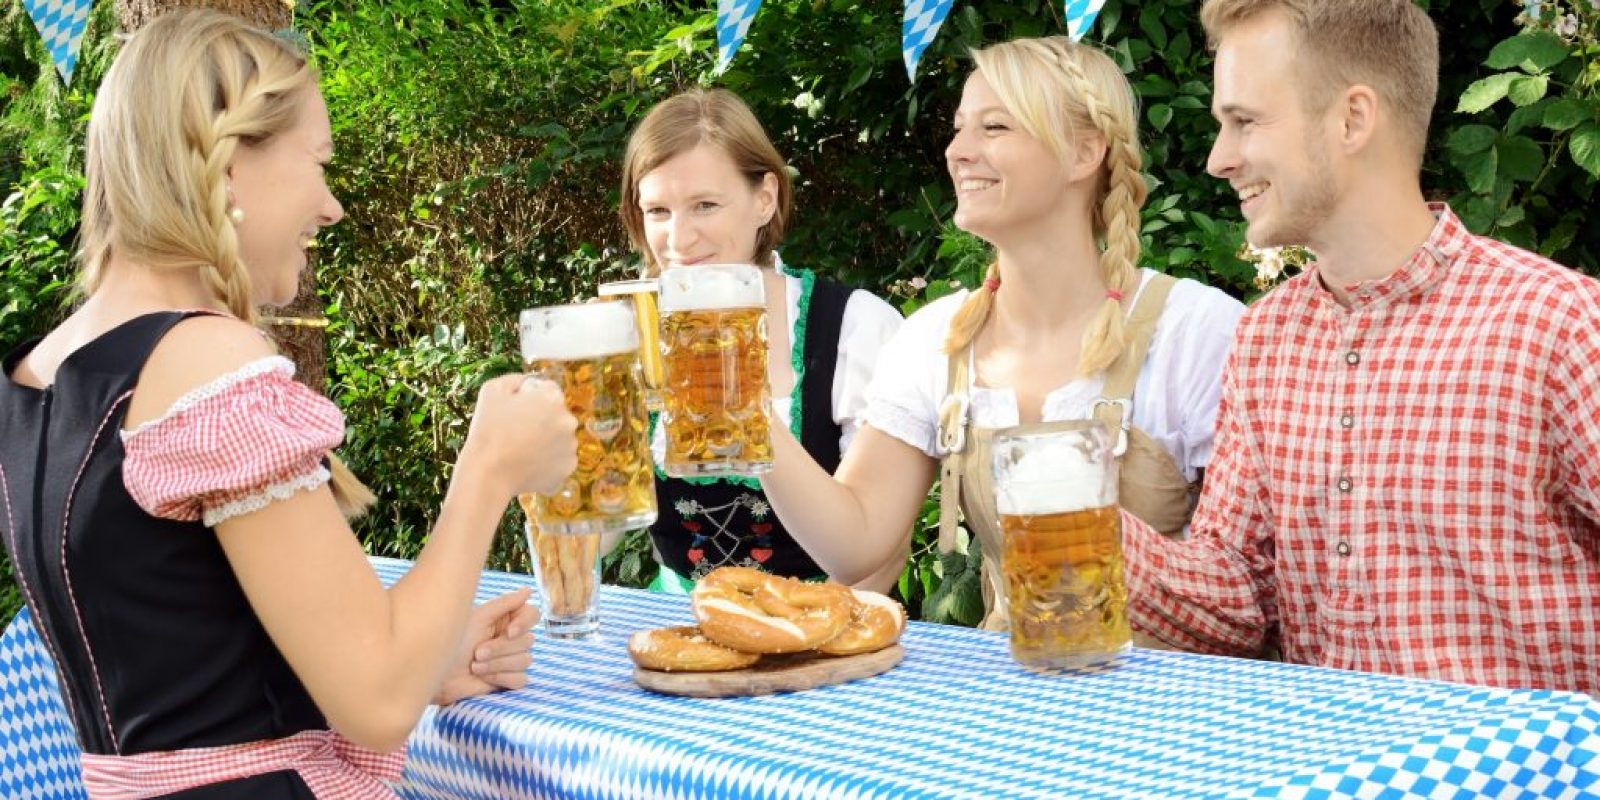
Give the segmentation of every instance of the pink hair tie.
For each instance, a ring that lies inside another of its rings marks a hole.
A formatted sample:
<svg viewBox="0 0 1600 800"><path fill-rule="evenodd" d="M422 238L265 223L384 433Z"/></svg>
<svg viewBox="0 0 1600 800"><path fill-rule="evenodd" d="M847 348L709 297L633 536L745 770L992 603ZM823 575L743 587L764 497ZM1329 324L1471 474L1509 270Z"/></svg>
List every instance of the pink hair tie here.
<svg viewBox="0 0 1600 800"><path fill-rule="evenodd" d="M1106 293L1107 298L1120 303L1124 299L1124 295L1120 290L1114 289L1109 289Z"/></svg>
<svg viewBox="0 0 1600 800"><path fill-rule="evenodd" d="M985 279L983 284L986 289L992 293L998 292L1002 281L997 277L991 277Z"/></svg>

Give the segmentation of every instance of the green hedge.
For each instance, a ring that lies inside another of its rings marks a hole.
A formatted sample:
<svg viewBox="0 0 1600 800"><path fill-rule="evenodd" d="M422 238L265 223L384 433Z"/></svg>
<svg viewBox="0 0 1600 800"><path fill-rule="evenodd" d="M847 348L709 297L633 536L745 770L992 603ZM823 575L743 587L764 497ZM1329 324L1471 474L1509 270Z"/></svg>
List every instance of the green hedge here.
<svg viewBox="0 0 1600 800"><path fill-rule="evenodd" d="M299 25L315 50L336 131L335 191L346 203L349 219L327 235L320 266L328 308L331 390L353 426L345 454L383 501L357 528L372 553L412 556L424 541L465 428L472 390L487 375L514 367L516 310L584 295L594 283L632 270L615 213L617 165L627 131L650 104L687 85L716 83L736 90L750 102L798 173L796 226L784 248L787 260L890 295L907 310L976 277L987 257L982 246L947 225L953 203L941 155L971 48L1004 37L1061 33L1059 2L959 1L910 85L899 50L901 3L851 0L767 0L731 70L714 77L714 12L711 0L571 0L302 2ZM1589 214L1600 151L1594 56L1599 13L1587 1L1546 3L1543 21L1518 19L1522 4L1505 0L1425 1L1445 37L1441 98L1423 181L1431 198L1450 199L1474 228L1526 244L1594 273L1600 233ZM1209 115L1209 66L1194 0L1109 1L1095 32L1128 72L1142 99L1152 198L1146 212L1146 263L1251 298L1257 291L1255 265L1240 259L1241 227L1232 191L1203 171L1215 126ZM7 0L0 18L0 178L16 191L0 211L0 345L8 346L59 314L76 216L81 132L89 92L106 64L111 2L99 2L80 74L67 92L53 80L17 0ZM975 554L937 559L931 550L938 505L926 503L900 593L924 618L972 622L976 616ZM638 585L654 574L644 542L636 536L607 563L608 579ZM527 569L518 513L508 511L492 560L501 568Z"/></svg>

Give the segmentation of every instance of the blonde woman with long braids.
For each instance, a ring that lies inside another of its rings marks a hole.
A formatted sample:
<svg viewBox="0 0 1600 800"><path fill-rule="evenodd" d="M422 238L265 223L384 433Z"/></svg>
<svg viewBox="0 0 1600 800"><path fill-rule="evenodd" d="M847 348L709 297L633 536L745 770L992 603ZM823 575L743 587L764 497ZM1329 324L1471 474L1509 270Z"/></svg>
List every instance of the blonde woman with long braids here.
<svg viewBox="0 0 1600 800"><path fill-rule="evenodd" d="M996 257L981 287L935 301L913 315L885 348L868 397L865 423L835 475L827 475L785 439L779 442L775 470L762 482L775 509L798 541L836 579L882 589L898 577L907 556L911 526L936 475L943 475L945 498L941 547L954 546L957 498L985 551L986 627L1004 625L1004 585L995 566L999 535L987 460L981 457L994 430L1032 422L1097 418L1129 434L1121 463L1122 505L1168 535L1182 535L1211 447L1223 361L1243 306L1220 291L1138 267L1141 207L1147 194L1136 136L1137 108L1131 89L1113 60L1094 48L1053 37L1015 40L973 52L976 68L965 84L945 158L957 195L955 224L992 244Z"/></svg>
<svg viewBox="0 0 1600 800"><path fill-rule="evenodd" d="M99 89L89 126L81 259L83 304L56 329L4 357L0 392L0 528L28 606L60 671L62 695L77 730L90 798L391 798L402 762L398 749L427 704L524 684L534 615L521 591L473 609L475 587L498 522L516 493L552 490L575 465L575 423L552 384L504 377L485 384L436 526L412 571L385 591L344 518L371 497L331 453L345 434L342 416L330 402L291 380L293 369L254 325L257 305L283 304L293 297L310 238L343 215L321 174L333 151L327 113L307 61L285 42L214 11L173 11L128 41Z"/></svg>

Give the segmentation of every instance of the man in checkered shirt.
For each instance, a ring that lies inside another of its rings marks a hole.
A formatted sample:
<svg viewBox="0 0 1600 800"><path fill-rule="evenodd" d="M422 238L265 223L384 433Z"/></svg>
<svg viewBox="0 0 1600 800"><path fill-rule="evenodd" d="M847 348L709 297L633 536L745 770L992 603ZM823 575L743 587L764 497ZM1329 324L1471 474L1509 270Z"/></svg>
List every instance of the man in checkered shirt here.
<svg viewBox="0 0 1600 800"><path fill-rule="evenodd" d="M1600 692L1600 283L1521 249L1470 234L1447 207L1424 202L1419 176L1438 70L1438 34L1412 0L1206 0L1201 16L1217 52L1214 112L1222 125L1207 168L1238 190L1251 241L1259 246L1305 244L1319 261L1256 303L1241 321L1225 375L1216 450L1188 541L1169 542L1124 514L1131 618L1137 630L1184 649L1246 656L1277 647L1286 661L1462 682Z"/></svg>

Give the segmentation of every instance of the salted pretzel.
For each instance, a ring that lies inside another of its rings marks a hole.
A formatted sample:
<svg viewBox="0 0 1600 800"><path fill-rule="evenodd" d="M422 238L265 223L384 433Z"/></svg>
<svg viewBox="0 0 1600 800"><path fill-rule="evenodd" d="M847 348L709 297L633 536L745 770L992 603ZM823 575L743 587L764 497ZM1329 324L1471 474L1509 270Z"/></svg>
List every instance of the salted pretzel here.
<svg viewBox="0 0 1600 800"><path fill-rule="evenodd" d="M882 594L852 589L853 604L851 621L840 634L820 645L817 650L828 655L843 656L875 652L897 643L904 628L906 618L904 609L899 603Z"/></svg>
<svg viewBox="0 0 1600 800"><path fill-rule="evenodd" d="M703 633L718 644L749 653L789 653L813 649L839 634L851 620L852 599L848 589L837 585L805 583L797 580L772 576L754 569L739 567L724 567L713 571L702 578L691 594L692 609Z"/></svg>
<svg viewBox="0 0 1600 800"><path fill-rule="evenodd" d="M628 643L629 656L641 668L670 672L698 672L735 670L751 666L761 657L757 654L746 653L721 646L705 637L697 626L680 626L638 631L631 636Z"/></svg>

